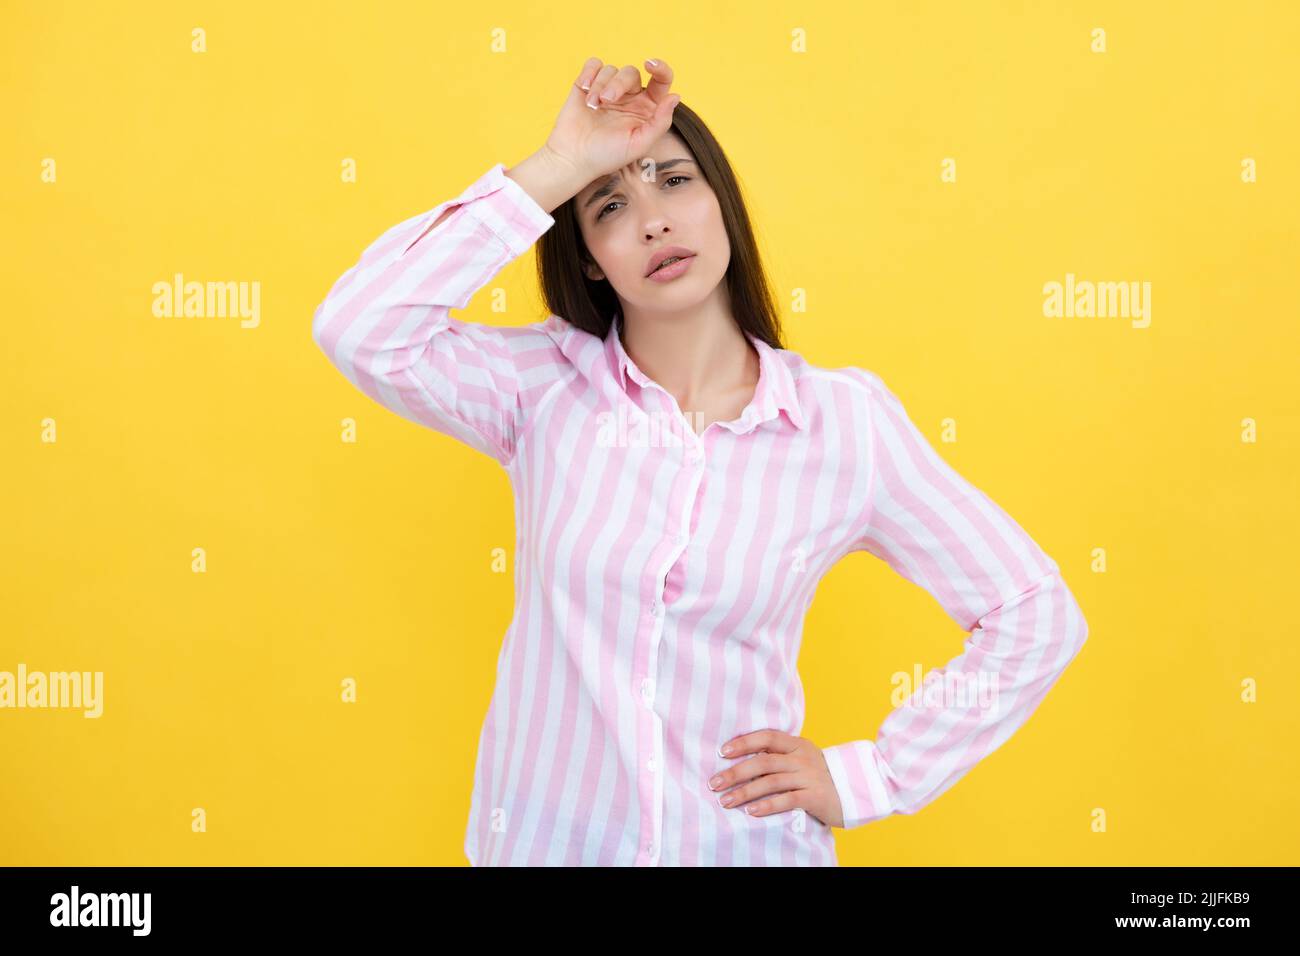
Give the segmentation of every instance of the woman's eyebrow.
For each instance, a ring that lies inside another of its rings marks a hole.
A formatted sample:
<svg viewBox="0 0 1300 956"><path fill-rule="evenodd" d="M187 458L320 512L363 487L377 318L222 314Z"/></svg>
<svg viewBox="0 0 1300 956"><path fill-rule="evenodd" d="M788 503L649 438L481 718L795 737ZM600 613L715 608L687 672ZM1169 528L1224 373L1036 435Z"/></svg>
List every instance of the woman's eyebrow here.
<svg viewBox="0 0 1300 956"><path fill-rule="evenodd" d="M598 200L611 194L620 182L621 172L615 172L606 177L602 183L583 204L584 210ZM684 157L670 159L654 164L656 175L660 170L670 169L684 163L695 164L693 160Z"/></svg>

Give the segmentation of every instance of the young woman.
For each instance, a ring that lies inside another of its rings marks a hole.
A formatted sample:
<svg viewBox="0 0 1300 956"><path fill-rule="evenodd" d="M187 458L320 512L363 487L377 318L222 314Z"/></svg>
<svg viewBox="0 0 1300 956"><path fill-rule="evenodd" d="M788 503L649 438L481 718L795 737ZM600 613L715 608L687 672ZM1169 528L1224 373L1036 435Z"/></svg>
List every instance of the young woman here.
<svg viewBox="0 0 1300 956"><path fill-rule="evenodd" d="M515 613L499 654L495 689L480 737L465 851L472 865L836 865L832 827L852 828L928 805L1022 725L1084 643L1086 623L1056 564L1011 517L944 463L878 375L861 367L819 368L781 345L779 324L735 177L714 136L671 90L672 70L662 61L619 69L591 58L577 75L546 144L510 170L498 162L455 198L388 229L336 283L314 315L313 339L352 383L391 410L490 455L508 471L516 497ZM968 635L964 651L886 718L877 735L822 748L801 736L805 699L796 666L804 617L819 581L838 560L853 551L869 552L930 593ZM466 322L449 315L534 244L548 318L513 328ZM979 693L952 693L978 679Z"/></svg>

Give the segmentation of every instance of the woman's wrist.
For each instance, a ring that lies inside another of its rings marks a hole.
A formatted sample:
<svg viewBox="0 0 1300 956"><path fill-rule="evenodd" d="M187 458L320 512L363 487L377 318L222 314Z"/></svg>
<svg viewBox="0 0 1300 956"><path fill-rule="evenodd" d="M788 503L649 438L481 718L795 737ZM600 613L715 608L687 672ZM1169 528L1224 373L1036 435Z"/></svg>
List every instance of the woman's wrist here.
<svg viewBox="0 0 1300 956"><path fill-rule="evenodd" d="M543 209L549 214L578 193L594 178L575 164L544 145L528 157L503 172L513 180Z"/></svg>

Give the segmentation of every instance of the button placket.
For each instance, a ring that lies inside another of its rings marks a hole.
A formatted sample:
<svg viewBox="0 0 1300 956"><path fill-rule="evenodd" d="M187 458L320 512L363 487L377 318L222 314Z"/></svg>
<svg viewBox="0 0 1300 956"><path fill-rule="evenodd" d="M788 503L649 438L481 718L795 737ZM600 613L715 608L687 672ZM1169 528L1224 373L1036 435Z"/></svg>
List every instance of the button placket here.
<svg viewBox="0 0 1300 956"><path fill-rule="evenodd" d="M661 834L662 823L663 779L659 772L662 747L662 721L652 705L656 683L654 677L650 676L642 680L643 696L648 697L645 713L649 715L649 731L650 753L644 768L651 776L649 789L651 794L650 825L651 840L647 847L648 865L657 865L657 852ZM658 647L662 638L665 609L662 601L657 596L652 605L654 623L647 663L647 674L657 674Z"/></svg>
<svg viewBox="0 0 1300 956"><path fill-rule="evenodd" d="M661 574L657 584L658 592L652 594L647 614L651 623L644 675L637 686L644 706L639 718L645 729L639 741L643 753L649 752L643 768L650 778L643 780L645 786L637 786L643 800L642 815L643 832L650 834L639 863L649 866L657 865L656 848L662 821L662 779L657 773L661 721L653 706L655 682L653 675L657 672L657 651L662 632L664 606L660 596L663 582Z"/></svg>
<svg viewBox="0 0 1300 956"><path fill-rule="evenodd" d="M687 486L683 496L683 516L676 531L667 539L673 546L657 573L647 613L652 624L645 673L649 675L657 673L657 658L666 611L662 597L669 572L689 542L689 524L703 476L703 452L697 448L689 448L685 457L691 466L685 476ZM649 720L650 753L643 767L651 777L648 782L651 793L648 822L643 808L643 827L647 824L653 838L645 844L642 865L656 865L663 811L664 776L662 772L662 722L653 707L655 684L654 677L644 675L639 682L638 688L645 709L641 715Z"/></svg>
<svg viewBox="0 0 1300 956"><path fill-rule="evenodd" d="M689 477L689 490L686 499L683 518L679 525L679 530L673 534L671 539L678 548L664 572L665 577L689 542L690 524L703 475L703 468L695 467ZM689 465L698 466L703 463L703 452L697 448L692 447L687 451L685 458Z"/></svg>

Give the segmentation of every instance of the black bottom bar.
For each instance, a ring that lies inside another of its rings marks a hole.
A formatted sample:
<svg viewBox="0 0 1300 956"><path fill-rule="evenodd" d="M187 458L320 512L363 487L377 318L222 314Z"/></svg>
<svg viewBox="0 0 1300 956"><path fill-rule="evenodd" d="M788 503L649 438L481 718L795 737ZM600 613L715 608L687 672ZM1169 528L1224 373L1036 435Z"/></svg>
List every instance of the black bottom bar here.
<svg viewBox="0 0 1300 956"><path fill-rule="evenodd" d="M592 943L674 936L689 923L723 949L761 945L770 932L794 931L810 917L818 933L856 940L867 949L893 935L923 946L936 941L987 942L1021 934L1048 933L1043 942L1101 935L1188 941L1201 937L1228 945L1262 929L1286 931L1290 924L1282 913L1295 878L1295 868L905 868L639 870L415 868L98 868L0 868L0 929L7 944L22 938L75 936L77 944L150 939L206 943L275 940L336 942L451 930L486 931L474 941L489 944L510 935L537 942L586 938Z"/></svg>

